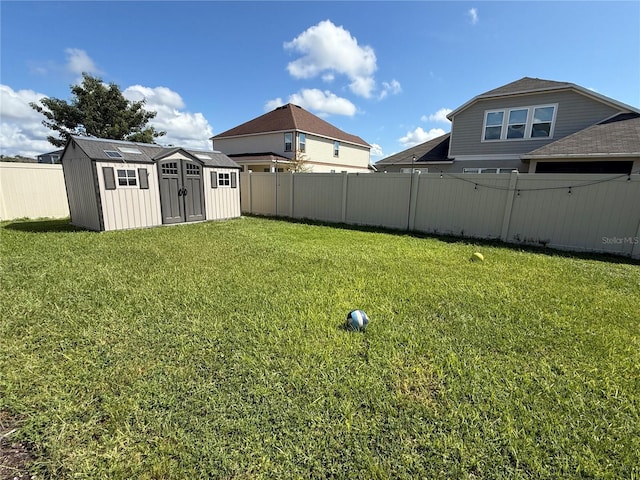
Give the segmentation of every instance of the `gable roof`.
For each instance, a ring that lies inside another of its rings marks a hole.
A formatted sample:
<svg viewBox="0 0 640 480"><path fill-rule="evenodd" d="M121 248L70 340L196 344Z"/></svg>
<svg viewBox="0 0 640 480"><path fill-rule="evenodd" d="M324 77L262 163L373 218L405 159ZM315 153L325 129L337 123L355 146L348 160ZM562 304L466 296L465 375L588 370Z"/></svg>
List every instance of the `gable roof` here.
<svg viewBox="0 0 640 480"><path fill-rule="evenodd" d="M562 82L529 77L524 77L520 79L476 96L448 114L447 117L450 121L456 115L471 105L481 100L485 99L526 94L544 93L545 92L571 89L586 96L615 107L622 111L640 113L638 109L575 84L568 82Z"/></svg>
<svg viewBox="0 0 640 480"><path fill-rule="evenodd" d="M621 114L551 143L522 156L523 159L562 158L577 157L640 157L640 114L633 113L631 114Z"/></svg>
<svg viewBox="0 0 640 480"><path fill-rule="evenodd" d="M90 137L72 136L64 150L78 146L92 160L98 160L114 162L153 163L169 155L179 151L183 152L195 160L209 167L242 168L226 155L220 152L195 150L178 147L164 147L159 145ZM117 151L122 157L114 158L107 155L106 151ZM136 150L141 153L133 153L132 150Z"/></svg>
<svg viewBox="0 0 640 480"><path fill-rule="evenodd" d="M415 167L421 163L452 163L452 160L448 158L448 154L450 138L450 132L441 136L410 148L376 162L376 167L382 167L388 165L411 165L413 162ZM414 163L413 158L414 154L416 158Z"/></svg>
<svg viewBox="0 0 640 480"><path fill-rule="evenodd" d="M299 106L289 103L233 128L212 137L213 140L223 138L274 132L293 131L299 131L305 133L314 134L333 139L367 147L371 146L361 138L343 131Z"/></svg>

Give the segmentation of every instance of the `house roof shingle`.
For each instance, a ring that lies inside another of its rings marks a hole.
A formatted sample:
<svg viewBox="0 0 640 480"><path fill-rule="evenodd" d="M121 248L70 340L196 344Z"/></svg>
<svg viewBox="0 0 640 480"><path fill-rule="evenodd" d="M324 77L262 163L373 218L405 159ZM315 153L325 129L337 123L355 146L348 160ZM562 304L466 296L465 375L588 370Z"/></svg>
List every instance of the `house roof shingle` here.
<svg viewBox="0 0 640 480"><path fill-rule="evenodd" d="M206 165L211 167L242 168L226 155L220 152L195 150L178 147L164 147L159 145L89 137L72 136L72 142L84 151L87 156L93 160L100 160L116 162L121 161L135 163L153 163L177 151L182 151ZM122 158L111 158L105 151L118 151ZM141 153L133 153L126 148L138 150ZM66 146L65 151L71 144L71 140Z"/></svg>
<svg viewBox="0 0 640 480"><path fill-rule="evenodd" d="M348 142L367 147L371 146L361 138L345 132L316 116L299 106L289 103L258 117L212 137L214 139L272 132L289 131L294 130L311 134L315 134L337 140Z"/></svg>
<svg viewBox="0 0 640 480"><path fill-rule="evenodd" d="M632 113L630 114L621 114L539 148L521 157L525 159L581 157L592 157L596 156L609 157L640 157L640 114Z"/></svg>
<svg viewBox="0 0 640 480"><path fill-rule="evenodd" d="M450 132L443 135L388 157L376 162L376 167L383 167L389 165L405 165L410 166L413 161L413 154L416 158L415 163L416 168L419 164L432 163L441 163L445 162L450 163L451 159L448 158L448 154L450 138Z"/></svg>
<svg viewBox="0 0 640 480"><path fill-rule="evenodd" d="M584 95L605 103L614 106L622 111L640 113L638 109L570 82L562 82L529 77L524 77L520 79L476 96L448 114L447 119L452 120L454 116L479 100L487 99L506 96L546 92L556 90L562 90L571 89Z"/></svg>

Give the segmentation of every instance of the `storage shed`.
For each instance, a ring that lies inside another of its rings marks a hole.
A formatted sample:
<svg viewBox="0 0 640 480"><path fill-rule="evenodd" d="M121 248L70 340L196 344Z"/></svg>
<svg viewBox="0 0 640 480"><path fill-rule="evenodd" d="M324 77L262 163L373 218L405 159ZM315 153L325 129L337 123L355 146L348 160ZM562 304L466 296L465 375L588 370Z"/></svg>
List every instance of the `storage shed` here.
<svg viewBox="0 0 640 480"><path fill-rule="evenodd" d="M164 147L157 145L96 138L73 136L67 143L61 158L72 224L89 230L103 231L149 227L167 224L234 218L240 216L240 197L238 175L241 167L223 153L211 151L198 151L177 147Z"/></svg>

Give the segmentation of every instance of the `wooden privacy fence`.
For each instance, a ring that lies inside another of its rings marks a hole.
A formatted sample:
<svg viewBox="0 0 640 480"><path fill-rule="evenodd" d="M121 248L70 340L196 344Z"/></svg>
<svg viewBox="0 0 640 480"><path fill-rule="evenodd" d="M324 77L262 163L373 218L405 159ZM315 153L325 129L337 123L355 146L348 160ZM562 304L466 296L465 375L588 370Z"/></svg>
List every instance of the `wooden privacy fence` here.
<svg viewBox="0 0 640 480"><path fill-rule="evenodd" d="M26 163L18 163L0 162L0 221L22 218L39 218L43 217L62 218L69 216L69 209L63 173L61 165Z"/></svg>
<svg viewBox="0 0 640 480"><path fill-rule="evenodd" d="M562 250L607 253L640 258L640 175L520 174L514 172L510 174L427 174L414 173L358 174L241 173L241 209L243 213L376 227L484 239L495 239L510 243L543 246Z"/></svg>

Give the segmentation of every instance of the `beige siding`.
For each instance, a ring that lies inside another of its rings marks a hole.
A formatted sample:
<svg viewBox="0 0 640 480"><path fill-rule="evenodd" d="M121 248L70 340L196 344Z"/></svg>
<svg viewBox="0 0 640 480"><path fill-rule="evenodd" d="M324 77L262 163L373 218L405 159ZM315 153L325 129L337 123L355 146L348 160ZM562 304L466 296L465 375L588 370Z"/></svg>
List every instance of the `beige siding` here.
<svg viewBox="0 0 640 480"><path fill-rule="evenodd" d="M316 173L328 173L332 171L339 172L343 171L352 172L367 172L370 159L369 148L359 146L345 142L340 142L339 156L334 158L334 140L306 133L306 150L303 154L303 158L308 162L309 171ZM228 155L247 153L272 153L290 158L294 155L294 151L284 152L284 132L239 137L215 139L214 148ZM265 166L248 166L247 168L257 172L261 171ZM294 144L298 140L294 137Z"/></svg>
<svg viewBox="0 0 640 480"><path fill-rule="evenodd" d="M284 152L284 132L276 133L227 138L215 139L214 145L214 150L220 151L228 155L232 154L251 153L263 153L270 152L291 158L294 152Z"/></svg>
<svg viewBox="0 0 640 480"><path fill-rule="evenodd" d="M97 162L96 171L100 188L100 198L102 207L104 227L104 231L157 226L162 224L159 194L158 178L156 165L150 164L137 164L129 163L125 165L120 162ZM117 169L134 169L137 175L139 168L146 168L148 175L149 189L140 189L139 178L136 186L117 186ZM112 167L116 176L116 190L105 190L103 167Z"/></svg>
<svg viewBox="0 0 640 480"><path fill-rule="evenodd" d="M343 171L352 172L367 172L370 159L369 149L340 141L339 153L339 157L334 157L334 141L332 140L307 134L306 139L306 150L303 157L308 161L312 172L317 173L330 173L333 169L337 174Z"/></svg>
<svg viewBox="0 0 640 480"><path fill-rule="evenodd" d="M211 176L212 172L221 173L228 173L237 172L237 169L215 168L204 168L203 175L203 180L205 200L206 220L216 220L234 218L240 216L240 192L242 187L238 177L238 188L232 188L229 186L220 186L216 188L212 188L212 180Z"/></svg>
<svg viewBox="0 0 640 480"><path fill-rule="evenodd" d="M63 166L66 187L68 195L71 224L91 230L101 230L101 208L99 202L99 197L96 177L93 164L79 148L69 147L65 155Z"/></svg>
<svg viewBox="0 0 640 480"><path fill-rule="evenodd" d="M543 246L566 250L610 253L640 258L640 175L623 176L609 175L474 174L458 175L421 174L377 174L373 175L333 174L306 174L278 175L282 179L276 184L275 174L242 174L244 191L243 212L274 216L277 190L279 200L278 215L339 223L380 226L390 228L486 239L500 239L510 243ZM293 192L287 187L293 182ZM293 204L285 200L289 195Z"/></svg>
<svg viewBox="0 0 640 480"><path fill-rule="evenodd" d="M61 165L54 165L0 162L0 220L9 220L26 217L35 218L45 217L56 218L63 218L69 216L69 210L65 188L63 171Z"/></svg>
<svg viewBox="0 0 640 480"><path fill-rule="evenodd" d="M615 114L619 111L610 106L572 91L557 92L480 100L455 116L452 126L452 131L450 156L457 158L466 155L517 155L528 152L588 127ZM484 119L485 110L491 110L516 107L523 107L558 103L553 138L526 140L516 140L489 142L482 142Z"/></svg>

